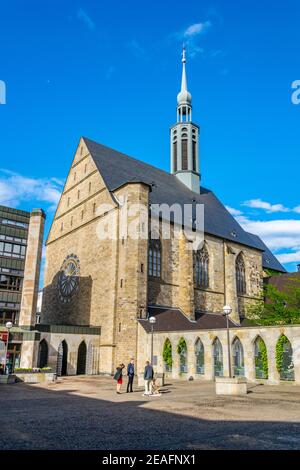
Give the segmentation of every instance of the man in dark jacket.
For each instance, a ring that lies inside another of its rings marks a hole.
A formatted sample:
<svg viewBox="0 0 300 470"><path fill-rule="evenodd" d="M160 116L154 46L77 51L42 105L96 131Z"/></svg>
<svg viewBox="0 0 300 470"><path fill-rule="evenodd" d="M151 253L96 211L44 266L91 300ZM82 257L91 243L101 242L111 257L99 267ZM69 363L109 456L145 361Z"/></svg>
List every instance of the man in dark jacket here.
<svg viewBox="0 0 300 470"><path fill-rule="evenodd" d="M145 390L144 395L151 395L152 391L152 384L154 373L153 368L149 361L146 361L145 369L144 372Z"/></svg>
<svg viewBox="0 0 300 470"><path fill-rule="evenodd" d="M133 357L127 367L128 384L127 385L127 393L129 392L133 392L133 382L135 373L134 366L134 362Z"/></svg>

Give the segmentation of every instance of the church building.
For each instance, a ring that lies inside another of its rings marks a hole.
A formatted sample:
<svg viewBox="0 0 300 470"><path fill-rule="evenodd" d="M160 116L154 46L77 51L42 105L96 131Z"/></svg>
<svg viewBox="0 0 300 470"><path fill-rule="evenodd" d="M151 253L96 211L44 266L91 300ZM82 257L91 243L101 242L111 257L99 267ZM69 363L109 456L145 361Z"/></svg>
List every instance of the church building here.
<svg viewBox="0 0 300 470"><path fill-rule="evenodd" d="M80 139L53 221L46 243L46 262L41 320L35 327L42 336L35 355L54 368L59 375L80 373L99 374L112 374L117 364L135 358L139 373L152 354L155 369L175 377L211 378L228 372L226 345L226 320L223 314L224 304L232 308L229 321L232 343L233 368L252 380L264 378L275 384L280 378L276 371L274 351L279 336L285 331L290 340L300 341L299 328L257 327L249 324L247 318L249 307L261 300L263 280L269 270L284 273L285 269L257 235L245 232L212 191L202 186L199 148L200 128L192 119L192 97L187 87L185 50L183 51L181 89L177 97L177 120L170 130L170 169L169 173L86 138ZM269 349L269 377L258 377L256 357L260 354L260 339ZM149 317L155 317L153 348ZM202 225L197 226L197 207L202 208ZM202 232L200 245L194 247L194 240ZM174 206L179 210L180 216L174 214ZM299 371L293 379L300 382ZM187 222L187 227L183 226L183 217Z"/></svg>

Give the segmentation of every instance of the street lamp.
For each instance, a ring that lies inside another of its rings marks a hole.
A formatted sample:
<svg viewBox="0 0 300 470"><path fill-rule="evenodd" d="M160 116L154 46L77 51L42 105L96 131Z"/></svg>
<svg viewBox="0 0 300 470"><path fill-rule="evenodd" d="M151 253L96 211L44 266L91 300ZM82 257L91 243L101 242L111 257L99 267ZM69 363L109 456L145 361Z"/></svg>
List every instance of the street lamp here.
<svg viewBox="0 0 300 470"><path fill-rule="evenodd" d="M149 322L151 325L151 363L153 367L153 346L154 330L154 326L156 322L156 318L154 316L150 316L152 317L149 317Z"/></svg>
<svg viewBox="0 0 300 470"><path fill-rule="evenodd" d="M231 312L232 312L232 308L230 306L226 305L223 308L223 314L226 318L227 337L228 356L229 374L229 378L231 378L232 377L231 360L230 340L229 335L229 323L228 318Z"/></svg>
<svg viewBox="0 0 300 470"><path fill-rule="evenodd" d="M5 358L4 369L6 375L7 370L6 372L7 359L8 349L9 338L10 330L13 326L13 323L11 322L7 322L5 326L6 326L7 332L8 333L6 345ZM9 375L8 373L7 375Z"/></svg>

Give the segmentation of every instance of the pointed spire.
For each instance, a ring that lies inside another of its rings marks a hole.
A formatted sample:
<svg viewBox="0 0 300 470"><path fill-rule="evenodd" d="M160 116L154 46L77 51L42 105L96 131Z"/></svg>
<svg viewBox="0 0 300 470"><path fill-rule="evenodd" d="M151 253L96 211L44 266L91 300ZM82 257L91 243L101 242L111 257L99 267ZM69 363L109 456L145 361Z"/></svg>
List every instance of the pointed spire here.
<svg viewBox="0 0 300 470"><path fill-rule="evenodd" d="M191 95L188 91L187 88L186 67L186 51L185 46L183 46L182 55L182 73L181 90L177 96L177 100L178 106L183 105L190 105L191 101Z"/></svg>
<svg viewBox="0 0 300 470"><path fill-rule="evenodd" d="M183 65L182 74L181 91L187 91L187 86L186 69L186 65L185 67L186 61L186 50L184 45L183 44L182 59L182 63Z"/></svg>

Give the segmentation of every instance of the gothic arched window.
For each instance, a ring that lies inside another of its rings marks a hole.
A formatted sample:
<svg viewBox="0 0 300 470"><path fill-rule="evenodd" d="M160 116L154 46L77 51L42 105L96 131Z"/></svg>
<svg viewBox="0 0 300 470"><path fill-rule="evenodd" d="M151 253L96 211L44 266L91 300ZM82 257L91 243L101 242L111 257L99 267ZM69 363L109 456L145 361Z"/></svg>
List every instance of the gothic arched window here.
<svg viewBox="0 0 300 470"><path fill-rule="evenodd" d="M148 270L149 276L158 278L161 277L161 242L159 238L157 239L151 239L150 237L149 242L149 249L148 266Z"/></svg>
<svg viewBox="0 0 300 470"><path fill-rule="evenodd" d="M236 261L236 278L237 294L245 294L246 292L246 280L245 269L245 265L242 253L240 253L237 258Z"/></svg>
<svg viewBox="0 0 300 470"><path fill-rule="evenodd" d="M196 251L194 254L194 269L195 283L197 287L206 288L210 287L209 286L209 255L207 250L205 246L200 250Z"/></svg>
<svg viewBox="0 0 300 470"><path fill-rule="evenodd" d="M235 338L232 343L233 368L234 376L244 376L244 352L242 344L239 338L235 337Z"/></svg>

